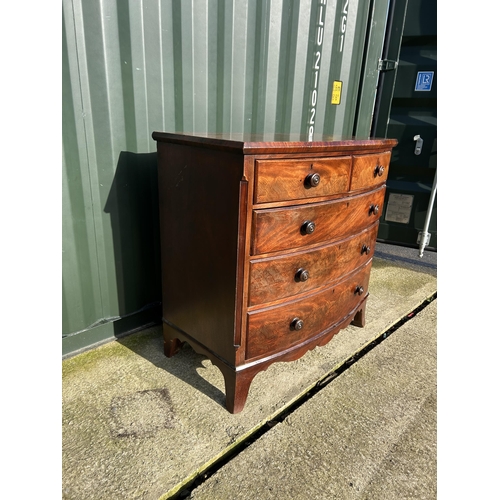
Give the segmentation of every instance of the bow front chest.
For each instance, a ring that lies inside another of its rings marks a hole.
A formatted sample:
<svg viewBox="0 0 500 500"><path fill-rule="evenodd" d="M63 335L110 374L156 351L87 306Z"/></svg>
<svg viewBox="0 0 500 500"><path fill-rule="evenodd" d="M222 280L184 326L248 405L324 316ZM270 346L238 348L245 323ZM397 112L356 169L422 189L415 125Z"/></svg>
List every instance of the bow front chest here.
<svg viewBox="0 0 500 500"><path fill-rule="evenodd" d="M184 342L188 342L194 350L207 356L223 373L226 391L226 407L232 414L242 411L253 377L274 362L296 360L314 347L324 345L341 329L349 325L364 326L370 273L391 153L396 141L391 139L294 141L264 141L254 136L221 135L201 136L156 132L152 136L157 142L161 236L163 334L166 357L173 356Z"/></svg>

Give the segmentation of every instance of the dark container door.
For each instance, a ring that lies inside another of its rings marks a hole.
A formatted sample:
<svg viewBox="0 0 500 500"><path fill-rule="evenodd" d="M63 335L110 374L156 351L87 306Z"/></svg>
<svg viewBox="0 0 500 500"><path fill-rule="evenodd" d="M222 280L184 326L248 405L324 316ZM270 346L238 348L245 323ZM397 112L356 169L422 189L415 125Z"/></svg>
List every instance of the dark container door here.
<svg viewBox="0 0 500 500"><path fill-rule="evenodd" d="M437 166L437 9L436 0L393 0L390 7L384 51L371 135L379 137L389 137L398 139L398 145L393 151L387 183L387 189L378 237L380 241L417 247L424 228ZM434 198L428 229L430 239L426 249L437 250L437 198Z"/></svg>

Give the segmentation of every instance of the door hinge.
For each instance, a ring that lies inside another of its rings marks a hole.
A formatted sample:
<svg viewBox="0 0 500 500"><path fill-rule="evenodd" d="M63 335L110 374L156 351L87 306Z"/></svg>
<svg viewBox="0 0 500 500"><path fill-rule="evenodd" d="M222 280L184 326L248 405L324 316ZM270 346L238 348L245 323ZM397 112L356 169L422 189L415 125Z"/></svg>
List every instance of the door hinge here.
<svg viewBox="0 0 500 500"><path fill-rule="evenodd" d="M391 60L385 59L380 59L378 65L378 70L381 71L391 71L396 69L398 65L398 61Z"/></svg>

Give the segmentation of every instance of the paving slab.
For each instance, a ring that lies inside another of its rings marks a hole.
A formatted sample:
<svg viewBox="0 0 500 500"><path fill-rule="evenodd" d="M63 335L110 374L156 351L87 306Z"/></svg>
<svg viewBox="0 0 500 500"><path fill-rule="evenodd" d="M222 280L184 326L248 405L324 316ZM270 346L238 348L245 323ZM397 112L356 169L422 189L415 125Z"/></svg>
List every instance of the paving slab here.
<svg viewBox="0 0 500 500"><path fill-rule="evenodd" d="M194 490L188 498L195 500L233 499L286 500L348 500L352 499L393 500L411 499L428 500L437 498L437 476L436 437L437 418L436 299L410 321L406 323L302 405Z"/></svg>
<svg viewBox="0 0 500 500"><path fill-rule="evenodd" d="M355 354L437 291L437 276L406 267L404 263L384 260L376 257L373 263L367 307L365 328L349 327L337 334L327 346L315 348L297 361L275 364L256 376L251 385L245 408L240 414L232 415L225 409L224 380L219 370L205 357L197 354L187 344L171 359L164 357L160 327L154 327L118 341L114 341L63 361L62 497L66 499L149 499L168 498L190 481L200 472L310 389L319 380Z"/></svg>

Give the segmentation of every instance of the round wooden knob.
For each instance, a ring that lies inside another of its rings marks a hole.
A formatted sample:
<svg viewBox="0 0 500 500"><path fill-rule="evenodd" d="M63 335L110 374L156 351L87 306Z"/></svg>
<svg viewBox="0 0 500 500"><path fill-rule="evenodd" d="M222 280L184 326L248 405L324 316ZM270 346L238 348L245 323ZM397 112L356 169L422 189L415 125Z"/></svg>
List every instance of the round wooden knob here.
<svg viewBox="0 0 500 500"><path fill-rule="evenodd" d="M315 187L319 185L320 181L320 174L316 173L312 174L310 174L306 177L305 182L306 187Z"/></svg>
<svg viewBox="0 0 500 500"><path fill-rule="evenodd" d="M311 234L314 232L315 228L315 223L312 221L305 221L302 226L301 231L306 234Z"/></svg>
<svg viewBox="0 0 500 500"><path fill-rule="evenodd" d="M297 281L304 282L308 280L309 278L309 274L307 270L305 269L300 268L297 272L295 276Z"/></svg>
<svg viewBox="0 0 500 500"><path fill-rule="evenodd" d="M354 293L358 295L362 295L364 292L364 288L362 287L364 286L358 285L355 290Z"/></svg>
<svg viewBox="0 0 500 500"><path fill-rule="evenodd" d="M385 170L385 168L381 165L377 165L375 168L374 172L374 176L382 176Z"/></svg>
<svg viewBox="0 0 500 500"><path fill-rule="evenodd" d="M363 245L361 250L361 254L365 253L367 256L370 252L370 247L364 244Z"/></svg>
<svg viewBox="0 0 500 500"><path fill-rule="evenodd" d="M290 326L292 330L293 330L297 331L302 329L304 325L303 321L297 317L293 319Z"/></svg>

